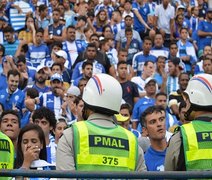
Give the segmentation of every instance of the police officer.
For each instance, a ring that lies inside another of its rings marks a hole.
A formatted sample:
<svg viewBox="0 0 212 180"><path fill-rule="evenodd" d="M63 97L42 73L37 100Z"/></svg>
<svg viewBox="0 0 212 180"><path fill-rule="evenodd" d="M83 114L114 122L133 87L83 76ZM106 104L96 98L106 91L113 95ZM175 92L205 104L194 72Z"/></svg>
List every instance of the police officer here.
<svg viewBox="0 0 212 180"><path fill-rule="evenodd" d="M13 169L14 165L14 147L12 142L8 136L7 136L1 132L0 133L0 169ZM7 180L11 179L11 177L0 177L0 180Z"/></svg>
<svg viewBox="0 0 212 180"><path fill-rule="evenodd" d="M77 122L65 131L59 141L57 150L56 161L57 170L67 170L90 171L145 171L146 169L143 156L143 151L137 145L136 137L129 131L116 124L113 119L113 115L119 113L122 97L122 89L118 81L111 76L104 74L98 74L90 78L84 90L82 98L85 104L83 111L83 117L86 121Z"/></svg>
<svg viewBox="0 0 212 180"><path fill-rule="evenodd" d="M201 74L192 77L189 82L184 94L186 105L186 111L185 116L186 120L192 121L191 123L185 124L180 127L180 131L174 135L171 139L168 147L166 152L165 165L165 171L175 171L206 170L212 170L212 75L206 74Z"/></svg>

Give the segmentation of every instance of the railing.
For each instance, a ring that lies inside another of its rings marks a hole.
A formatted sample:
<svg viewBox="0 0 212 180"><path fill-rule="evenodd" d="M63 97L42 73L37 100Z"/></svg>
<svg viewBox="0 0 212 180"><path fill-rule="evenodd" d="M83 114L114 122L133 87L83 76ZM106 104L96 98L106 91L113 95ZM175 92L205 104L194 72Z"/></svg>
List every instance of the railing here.
<svg viewBox="0 0 212 180"><path fill-rule="evenodd" d="M210 171L180 171L182 172L176 171L156 172L104 172L89 172L69 171L45 170L46 171L40 170L28 170L18 169L16 170L0 170L0 177L32 177L53 178L87 178L98 179L102 178L117 179L212 179L212 170Z"/></svg>

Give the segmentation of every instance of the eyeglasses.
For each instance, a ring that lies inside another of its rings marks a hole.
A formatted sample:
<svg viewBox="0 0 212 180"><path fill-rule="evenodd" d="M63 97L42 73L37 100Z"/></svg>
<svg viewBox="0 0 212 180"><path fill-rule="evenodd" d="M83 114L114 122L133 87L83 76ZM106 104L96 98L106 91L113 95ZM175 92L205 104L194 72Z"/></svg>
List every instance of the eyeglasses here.
<svg viewBox="0 0 212 180"><path fill-rule="evenodd" d="M60 56L56 55L56 58L62 58L64 57Z"/></svg>

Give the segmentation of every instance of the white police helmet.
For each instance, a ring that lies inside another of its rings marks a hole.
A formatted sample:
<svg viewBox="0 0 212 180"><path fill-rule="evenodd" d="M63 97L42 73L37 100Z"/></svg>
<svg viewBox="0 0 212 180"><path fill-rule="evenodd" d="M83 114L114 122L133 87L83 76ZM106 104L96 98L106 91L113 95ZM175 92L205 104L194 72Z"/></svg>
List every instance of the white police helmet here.
<svg viewBox="0 0 212 180"><path fill-rule="evenodd" d="M200 75L196 75L191 78L185 91L185 92L189 97L189 101L190 99L191 104L201 107L212 107L212 75L208 74L198 74Z"/></svg>
<svg viewBox="0 0 212 180"><path fill-rule="evenodd" d="M84 102L88 105L93 107L94 108L101 110L101 112L107 111L114 114L119 112L121 104L122 98L122 89L120 84L116 79L109 75L105 74L99 74L95 75L91 78L90 79L84 89L82 98Z"/></svg>

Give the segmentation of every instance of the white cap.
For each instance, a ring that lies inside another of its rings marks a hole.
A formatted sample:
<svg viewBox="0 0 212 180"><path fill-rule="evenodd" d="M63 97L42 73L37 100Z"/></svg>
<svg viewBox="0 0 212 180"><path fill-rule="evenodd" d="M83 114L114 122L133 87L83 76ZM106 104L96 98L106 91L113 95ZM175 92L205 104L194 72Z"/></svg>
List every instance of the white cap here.
<svg viewBox="0 0 212 180"><path fill-rule="evenodd" d="M46 67L47 66L40 65L38 67L37 65L36 72L38 72L42 69Z"/></svg>
<svg viewBox="0 0 212 180"><path fill-rule="evenodd" d="M61 57L66 60L67 60L67 53L64 51L62 50L57 51L55 53L56 55Z"/></svg>
<svg viewBox="0 0 212 180"><path fill-rule="evenodd" d="M77 87L72 85L67 91L67 94L76 95L74 96L79 96L80 94L80 89Z"/></svg>
<svg viewBox="0 0 212 180"><path fill-rule="evenodd" d="M185 6L181 5L180 4L177 8L177 10L180 9L185 9Z"/></svg>
<svg viewBox="0 0 212 180"><path fill-rule="evenodd" d="M150 77L149 77L145 80L145 86L151 81L155 82L156 84L157 82L154 78Z"/></svg>

